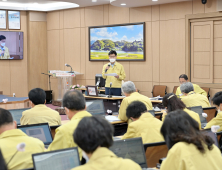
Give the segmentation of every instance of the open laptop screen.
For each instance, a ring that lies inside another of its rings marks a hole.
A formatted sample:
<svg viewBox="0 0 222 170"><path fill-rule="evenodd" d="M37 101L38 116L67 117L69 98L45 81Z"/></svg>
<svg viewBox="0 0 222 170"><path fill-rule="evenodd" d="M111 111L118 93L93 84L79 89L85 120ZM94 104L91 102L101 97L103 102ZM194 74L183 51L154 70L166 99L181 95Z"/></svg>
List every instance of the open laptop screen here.
<svg viewBox="0 0 222 170"><path fill-rule="evenodd" d="M119 157L130 159L137 163L138 164L143 168L147 168L147 164L145 155L144 148L142 141L142 138L134 138L130 139L114 141L113 147L112 145L109 149L113 152Z"/></svg>
<svg viewBox="0 0 222 170"><path fill-rule="evenodd" d="M203 111L203 110L201 106L197 106L193 107L191 107L187 108L199 114L200 119L201 123L207 123L206 117L205 119L202 115Z"/></svg>
<svg viewBox="0 0 222 170"><path fill-rule="evenodd" d="M52 141L52 137L49 127L48 123L45 123L41 124L30 125L20 126L16 127L21 130L29 136L40 139L45 145L49 145Z"/></svg>
<svg viewBox="0 0 222 170"><path fill-rule="evenodd" d="M25 111L31 108L25 108L23 109L16 109L10 110L8 111L12 114L13 120L15 120L17 123L17 125L20 125L20 120L22 116L23 111Z"/></svg>
<svg viewBox="0 0 222 170"><path fill-rule="evenodd" d="M34 168L36 170L69 170L76 167L80 165L80 163L78 151L77 147L73 148L72 148L47 152L37 154L33 154L32 156Z"/></svg>
<svg viewBox="0 0 222 170"><path fill-rule="evenodd" d="M86 105L87 109L86 110L93 115L105 115L105 110L103 100L88 100L86 101Z"/></svg>

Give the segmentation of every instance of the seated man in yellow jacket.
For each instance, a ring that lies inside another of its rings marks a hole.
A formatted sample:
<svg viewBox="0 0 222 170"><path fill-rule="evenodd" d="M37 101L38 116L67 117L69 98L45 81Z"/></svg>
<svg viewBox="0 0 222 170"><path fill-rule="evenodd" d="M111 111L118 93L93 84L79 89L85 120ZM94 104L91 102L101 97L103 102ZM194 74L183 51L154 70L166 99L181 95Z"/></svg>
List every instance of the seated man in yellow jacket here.
<svg viewBox="0 0 222 170"><path fill-rule="evenodd" d="M50 126L59 125L61 125L61 118L58 112L50 108L45 105L46 101L46 94L44 90L40 88L35 88L30 91L28 95L30 102L32 108L23 112L22 115L20 122L21 125L37 124L42 123L49 123Z"/></svg>
<svg viewBox="0 0 222 170"><path fill-rule="evenodd" d="M133 82L129 81L128 81L124 83L123 82L122 89L123 93L125 94L126 98L123 99L119 109L119 113L118 117L119 119L124 121L128 121L128 123L132 122L126 115L126 110L129 104L134 101L140 101L144 103L146 106L148 111L149 110L153 110L152 104L150 99L147 97L136 92L136 88Z"/></svg>
<svg viewBox="0 0 222 170"><path fill-rule="evenodd" d="M31 137L27 136L25 133L18 129L16 129L17 127L16 121L13 121L13 119L11 113L7 110L0 108L0 149L2 153L6 163L9 170L21 169L32 168L33 166L32 158L32 154L38 153L40 152L44 152L44 146L43 142L38 139ZM22 143L25 143L25 148L24 152L19 152L13 157L17 150L17 145Z"/></svg>
<svg viewBox="0 0 222 170"><path fill-rule="evenodd" d="M141 170L141 167L136 163L131 160L117 157L113 152L109 150L109 148L113 143L113 139L112 139L114 131L113 127L111 124L101 117L95 116L91 116L93 117L86 117L81 120L78 125L73 135L74 140L77 145L84 151L86 160L90 160L86 164L72 169L73 170Z"/></svg>
<svg viewBox="0 0 222 170"><path fill-rule="evenodd" d="M205 129L212 128L210 127L214 125L218 125L220 126L220 130L219 128L218 132L222 131L222 91L218 92L217 92L212 99L213 104L216 106L217 110L217 112L218 112L216 117L214 118L209 122L207 124L205 128Z"/></svg>
<svg viewBox="0 0 222 170"><path fill-rule="evenodd" d="M199 85L195 84L193 84L194 90L194 92L205 96L207 97L207 95L206 91L202 89ZM188 80L188 76L185 74L183 74L179 76L179 79L180 85L184 83L189 82ZM183 93L181 92L180 87L178 87L176 93L177 96L179 97L183 97Z"/></svg>
<svg viewBox="0 0 222 170"><path fill-rule="evenodd" d="M78 124L81 119L85 117L91 116L91 114L85 110L86 108L85 98L81 92L77 90L74 91L69 91L64 95L62 103L63 103L63 107L65 108L65 112L70 121L67 123L57 128L55 132L55 136L53 141L48 148L49 151L55 150L69 148L78 146L74 143L72 135ZM80 148L78 148L79 150L79 154L81 160L82 157L82 152Z"/></svg>
<svg viewBox="0 0 222 170"><path fill-rule="evenodd" d="M151 143L164 141L163 137L160 132L161 127L163 122L153 116L151 113L147 112L147 108L145 104L142 102L138 101L134 101L127 107L126 114L129 119L130 119L134 121L128 125L128 127L127 131L122 138L123 139L134 138L138 137L142 137L143 143Z"/></svg>
<svg viewBox="0 0 222 170"><path fill-rule="evenodd" d="M194 92L194 88L192 83L190 82L185 82L187 83L183 83L180 87L182 94L183 92L184 97L182 98L181 99L186 106L187 107L202 106L202 108L211 107L211 106L206 96L199 94Z"/></svg>

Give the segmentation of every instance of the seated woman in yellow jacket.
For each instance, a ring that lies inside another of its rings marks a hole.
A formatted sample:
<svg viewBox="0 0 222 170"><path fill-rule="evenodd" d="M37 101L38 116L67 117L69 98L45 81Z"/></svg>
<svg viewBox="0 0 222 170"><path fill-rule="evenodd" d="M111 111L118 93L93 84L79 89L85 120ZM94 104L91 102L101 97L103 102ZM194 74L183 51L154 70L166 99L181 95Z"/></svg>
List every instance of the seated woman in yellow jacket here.
<svg viewBox="0 0 222 170"><path fill-rule="evenodd" d="M205 96L207 97L207 95L206 91L202 89L199 85L195 84L193 84L194 90L194 92ZM180 85L184 83L189 82L188 80L188 76L185 74L183 74L179 76L179 81ZM179 86L176 91L176 95L179 97L183 97L183 94L182 94Z"/></svg>
<svg viewBox="0 0 222 170"><path fill-rule="evenodd" d="M200 119L199 114L186 108L185 104L174 94L173 93L169 93L163 97L163 102L162 102L164 107L166 108L167 112L163 111L162 121L164 121L165 117L167 114L168 113L172 111L178 110L182 110L189 114L194 120L196 120L199 125L200 130L201 128L201 123Z"/></svg>
<svg viewBox="0 0 222 170"><path fill-rule="evenodd" d="M113 143L113 136L114 130L112 125L107 121L103 118L98 116L93 116L91 117L86 117L81 120L78 125L73 135L73 138L75 142L84 152L85 157L88 162L84 165L74 168L74 170L103 170L107 169L112 170L141 170L141 167L137 164L129 159L125 159L117 157L113 152L108 149Z"/></svg>
<svg viewBox="0 0 222 170"><path fill-rule="evenodd" d="M166 143L169 150L166 158L163 162L161 166L160 170L221 170L222 164L222 160L221 153L217 146L213 144L214 142L212 138L204 135L200 132L199 127L197 122L193 119L185 112L181 110L177 110L169 113L166 117L161 128L161 132L164 137Z"/></svg>
<svg viewBox="0 0 222 170"><path fill-rule="evenodd" d="M202 108L211 107L210 103L209 102L207 97L203 95L199 94L195 92L194 93L194 88L192 83L188 82L184 83L180 86L180 87L182 94L183 92L184 97L180 99L184 102L184 103L186 106L187 107L202 106Z"/></svg>
<svg viewBox="0 0 222 170"><path fill-rule="evenodd" d="M144 103L146 106L148 111L153 109L152 106L151 100L146 96L143 95L137 92L136 88L134 83L130 81L126 81L128 82L123 83L122 88L122 90L126 97L123 99L119 109L119 113L118 118L123 121L128 121L128 123L129 123L133 122L126 116L126 110L129 104L134 101L140 101Z"/></svg>
<svg viewBox="0 0 222 170"><path fill-rule="evenodd" d="M147 111L147 109L146 105L142 102L138 101L133 101L127 108L126 113L127 117L133 121L133 122L128 125L128 127L127 131L122 138L123 139L134 138L138 137L142 137L143 143L151 143L164 141L163 137L160 133L160 129L162 125L162 121L161 121L153 116L152 114Z"/></svg>
<svg viewBox="0 0 222 170"><path fill-rule="evenodd" d="M217 112L218 112L216 117L214 118L209 122L207 124L205 128L205 129L212 128L210 127L214 125L218 125L220 126L220 130L219 128L218 132L222 131L222 91L218 92L217 92L212 99L213 104L216 106L217 110Z"/></svg>

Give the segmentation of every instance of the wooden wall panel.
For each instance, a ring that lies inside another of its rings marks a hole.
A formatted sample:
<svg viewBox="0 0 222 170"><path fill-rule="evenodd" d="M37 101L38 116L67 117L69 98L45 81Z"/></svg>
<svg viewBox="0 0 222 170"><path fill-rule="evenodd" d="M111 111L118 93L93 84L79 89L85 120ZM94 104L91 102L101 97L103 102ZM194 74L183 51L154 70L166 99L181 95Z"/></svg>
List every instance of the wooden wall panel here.
<svg viewBox="0 0 222 170"><path fill-rule="evenodd" d="M116 7L111 5L109 5L109 24L116 24L129 23L130 19L129 21L129 8Z"/></svg>
<svg viewBox="0 0 222 170"><path fill-rule="evenodd" d="M134 82L137 89L139 89L141 94L145 95L149 97L152 97L152 93L150 92L152 92L153 84L152 82Z"/></svg>
<svg viewBox="0 0 222 170"><path fill-rule="evenodd" d="M85 27L85 8L81 8L80 10L80 14L81 20L80 19L81 25L81 27Z"/></svg>
<svg viewBox="0 0 222 170"><path fill-rule="evenodd" d="M214 41L214 52L218 51L216 52L222 52L222 38L215 38Z"/></svg>
<svg viewBox="0 0 222 170"><path fill-rule="evenodd" d="M11 82L10 76L11 77L10 71L10 67L9 62L8 60L3 60L5 61L0 61L0 81L1 79L0 84L0 91L3 91L3 94L10 95L8 94L12 95L10 86Z"/></svg>
<svg viewBox="0 0 222 170"><path fill-rule="evenodd" d="M210 61L210 52L194 52L194 65L209 65Z"/></svg>
<svg viewBox="0 0 222 170"><path fill-rule="evenodd" d="M178 80L178 76L181 74L185 73L185 25L185 21L186 20L183 19L179 20L160 21L160 73L160 82L177 82Z"/></svg>
<svg viewBox="0 0 222 170"><path fill-rule="evenodd" d="M222 52L214 52L214 66L217 65L222 65L222 58L221 55L222 57Z"/></svg>
<svg viewBox="0 0 222 170"><path fill-rule="evenodd" d="M152 55L153 67L152 65L153 70L152 71L153 75L152 78L153 76L153 81L155 82L159 82L160 80L160 27L159 29L160 25L160 22L158 21L154 22L152 22L152 37L151 35L152 43Z"/></svg>
<svg viewBox="0 0 222 170"><path fill-rule="evenodd" d="M65 29L70 28L80 27L80 9L70 9L68 10L64 10L64 27Z"/></svg>
<svg viewBox="0 0 222 170"><path fill-rule="evenodd" d="M194 37L195 39L200 38L202 39L207 38L211 38L211 33L210 35L211 30L209 29L211 29L210 25L201 25L199 26L195 26L194 29Z"/></svg>
<svg viewBox="0 0 222 170"><path fill-rule="evenodd" d="M45 22L30 22L29 25L29 49L28 68L28 90L30 90L37 87L44 89L48 89L48 76L43 75L40 73L47 73L48 71L47 47L47 23Z"/></svg>
<svg viewBox="0 0 222 170"><path fill-rule="evenodd" d="M222 30L221 32L222 28L222 23L217 25L216 26L214 22L214 38L222 38Z"/></svg>
<svg viewBox="0 0 222 170"><path fill-rule="evenodd" d="M64 28L64 11L60 11L59 14L59 28L62 29Z"/></svg>
<svg viewBox="0 0 222 170"><path fill-rule="evenodd" d="M64 35L64 29L60 30L59 31L59 66L58 70L65 70L65 63L66 65L65 60L65 45L64 40L65 42Z"/></svg>
<svg viewBox="0 0 222 170"><path fill-rule="evenodd" d="M160 6L158 5L154 5L156 6L152 6L151 11L152 9L152 21L159 21L160 19Z"/></svg>
<svg viewBox="0 0 222 170"><path fill-rule="evenodd" d="M201 0L194 0L192 1L193 5L193 14L195 14L204 13L205 9L204 5L202 4Z"/></svg>
<svg viewBox="0 0 222 170"><path fill-rule="evenodd" d="M209 39L194 39L194 51L197 52L209 52L211 49L211 40Z"/></svg>
<svg viewBox="0 0 222 170"><path fill-rule="evenodd" d="M47 30L59 29L60 28L60 24L59 19L60 21L59 12L60 11L53 11L55 12L51 12L47 13Z"/></svg>
<svg viewBox="0 0 222 170"><path fill-rule="evenodd" d="M108 25L109 23L109 5L103 5L104 7L103 14L104 12L104 18L103 16L104 22L103 20L104 25Z"/></svg>
<svg viewBox="0 0 222 170"><path fill-rule="evenodd" d="M130 21L131 23L136 22L140 22L151 21L151 6L148 6L144 7L140 7L134 8L130 8Z"/></svg>
<svg viewBox="0 0 222 170"><path fill-rule="evenodd" d="M217 12L217 0L208 0L206 4L205 5L205 13Z"/></svg>
<svg viewBox="0 0 222 170"><path fill-rule="evenodd" d="M87 7L85 9L85 20L86 26L96 26L103 25L104 14L103 11L104 8L103 5L99 6Z"/></svg>
<svg viewBox="0 0 222 170"><path fill-rule="evenodd" d="M60 45L59 41L60 43L59 34L59 30L52 30L47 32L48 42L47 40L48 48L48 70L59 70L60 68Z"/></svg>
<svg viewBox="0 0 222 170"><path fill-rule="evenodd" d="M164 4L160 5L160 20L165 20L176 19L180 19L185 18L185 15L190 14L192 14L192 1L184 1L186 2L174 3Z"/></svg>
<svg viewBox="0 0 222 170"><path fill-rule="evenodd" d="M86 28L81 28L81 30L79 31L81 31L80 46L80 61L81 59L80 63L81 63L80 73L84 74L83 75L76 77L79 79L85 79L86 75L86 59L87 61L86 54L86 49L85 45L86 47L86 41L87 43L86 38Z"/></svg>

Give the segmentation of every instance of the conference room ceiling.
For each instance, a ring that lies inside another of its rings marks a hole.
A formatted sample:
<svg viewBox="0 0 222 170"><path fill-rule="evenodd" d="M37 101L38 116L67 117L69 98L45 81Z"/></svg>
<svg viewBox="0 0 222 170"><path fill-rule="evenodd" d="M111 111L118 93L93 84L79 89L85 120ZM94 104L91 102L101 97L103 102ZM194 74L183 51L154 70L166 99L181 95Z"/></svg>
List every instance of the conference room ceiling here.
<svg viewBox="0 0 222 170"><path fill-rule="evenodd" d="M192 1L190 0L160 0L156 1L148 0L0 0L0 5L1 9L22 10L43 11L49 11L65 9L83 7L100 5L109 4L120 7L134 7L147 6L161 4L172 3L184 1Z"/></svg>

